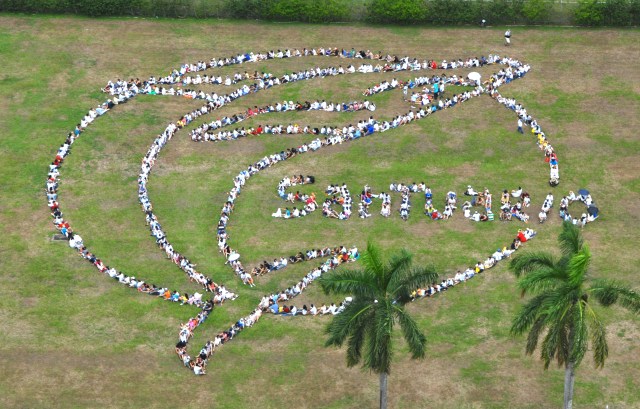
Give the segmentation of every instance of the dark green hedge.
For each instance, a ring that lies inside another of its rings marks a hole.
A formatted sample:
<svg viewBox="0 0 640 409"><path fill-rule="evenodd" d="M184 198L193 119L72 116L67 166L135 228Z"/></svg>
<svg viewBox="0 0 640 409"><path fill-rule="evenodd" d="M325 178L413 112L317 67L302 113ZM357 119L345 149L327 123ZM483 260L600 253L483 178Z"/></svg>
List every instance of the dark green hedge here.
<svg viewBox="0 0 640 409"><path fill-rule="evenodd" d="M475 25L485 18L490 25L515 24L575 24L587 26L636 26L640 24L640 0L581 0L571 5L552 0L0 0L0 12L47 13L65 13L92 16L145 16L174 17L258 19L272 21L295 21L317 23L363 21L374 23L454 25Z"/></svg>
<svg viewBox="0 0 640 409"><path fill-rule="evenodd" d="M349 21L353 19L349 9L350 0L325 0L321 1L311 0L225 0L223 7L220 11L220 17L229 17L243 19L257 19L275 21L301 21L309 23L327 23L339 21Z"/></svg>
<svg viewBox="0 0 640 409"><path fill-rule="evenodd" d="M137 11L142 11L144 0L99 0L95 1L79 0L0 0L0 11L35 13L67 13L91 16L93 17L102 16L113 16L134 15L138 14Z"/></svg>
<svg viewBox="0 0 640 409"><path fill-rule="evenodd" d="M608 0L601 2L594 0L580 0L574 14L575 23L579 25L594 26L636 26L640 24L640 0Z"/></svg>

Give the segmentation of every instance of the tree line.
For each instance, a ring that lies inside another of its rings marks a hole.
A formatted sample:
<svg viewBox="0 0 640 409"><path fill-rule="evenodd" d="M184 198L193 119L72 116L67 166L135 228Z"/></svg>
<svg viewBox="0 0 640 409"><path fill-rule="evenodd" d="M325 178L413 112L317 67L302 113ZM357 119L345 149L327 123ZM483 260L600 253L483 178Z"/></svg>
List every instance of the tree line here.
<svg viewBox="0 0 640 409"><path fill-rule="evenodd" d="M326 23L337 22L358 22L392 24L456 25L477 25L484 20L490 25L513 24L572 24L586 26L637 26L640 22L640 0L576 0L572 2L553 0L493 0L487 1L473 0L469 1L447 0L99 0L1 0L0 12L45 13L57 13L81 15L94 17L125 16L183 18L224 18L290 22Z"/></svg>

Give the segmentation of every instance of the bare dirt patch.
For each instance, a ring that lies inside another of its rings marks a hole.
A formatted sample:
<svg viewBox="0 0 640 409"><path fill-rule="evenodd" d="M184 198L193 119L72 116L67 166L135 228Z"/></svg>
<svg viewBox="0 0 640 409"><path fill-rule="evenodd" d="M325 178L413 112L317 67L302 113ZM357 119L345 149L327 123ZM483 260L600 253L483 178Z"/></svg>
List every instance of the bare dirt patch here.
<svg viewBox="0 0 640 409"><path fill-rule="evenodd" d="M608 172L610 172L613 179L625 183L640 178L640 155L632 155L632 156L621 158L613 161L608 164Z"/></svg>

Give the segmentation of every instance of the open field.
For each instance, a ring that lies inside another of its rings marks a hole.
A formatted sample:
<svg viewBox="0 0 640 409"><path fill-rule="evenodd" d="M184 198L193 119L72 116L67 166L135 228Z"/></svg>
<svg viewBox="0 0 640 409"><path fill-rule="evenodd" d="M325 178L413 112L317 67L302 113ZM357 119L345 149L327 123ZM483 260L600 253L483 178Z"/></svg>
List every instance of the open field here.
<svg viewBox="0 0 640 409"><path fill-rule="evenodd" d="M5 229L0 249L0 407L219 407L363 408L377 406L377 376L345 366L344 351L323 348L325 318L297 319L267 316L214 355L203 378L183 369L173 353L179 323L194 315L195 310L136 294L106 279L62 242L50 241L54 231L44 197L45 175L57 148L87 110L107 98L100 91L108 79L156 76L184 63L251 50L329 46L376 50L438 60L506 52L534 67L526 77L501 88L502 95L517 98L542 125L559 154L562 180L555 197L582 187L590 189L603 215L583 231L594 255L593 273L637 285L637 233L640 196L640 34L638 30L513 29L513 47L502 47L502 29L440 29L286 25L220 21L93 20L76 18L0 16L0 149L3 154L0 224ZM364 248L368 239L378 242L387 253L406 246L419 262L433 263L446 274L470 265L508 242L522 223L469 224L459 213L447 223L432 223L421 216L419 199L407 224L397 216L340 222L315 215L289 222L269 217L282 203L274 193L282 176L301 173L317 176L318 184L300 190L320 192L327 184L346 182L355 196L365 183L380 191L393 181L427 181L439 201L449 189L461 194L467 184L492 189L495 203L500 190L521 185L533 195L533 219L547 191L547 171L532 138L518 135L513 114L484 96L378 138L365 139L296 158L261 173L244 188L230 223L231 245L240 250L246 265L313 247L344 244ZM436 298L411 304L429 340L427 359L410 362L400 341L389 382L391 408L544 408L561 406L563 370L544 371L537 357L524 357L524 338L509 337L510 320L521 301L505 264ZM150 237L136 195L140 161L156 134L199 103L180 99L141 96L96 121L75 144L63 168L60 200L63 211L88 246L108 264L170 287L191 292L198 288L161 254ZM312 265L300 264L259 280L254 290L242 286L217 251L214 226L234 174L263 156L298 144L310 136L256 137L228 143L192 143L181 130L162 153L148 184L155 211L174 246L195 262L202 271L240 293L240 298L215 310L190 343L193 350L255 306L262 295L296 282ZM594 370L589 356L577 372L575 408L640 408L640 322L617 308L607 313L610 356L603 370ZM311 80L252 95L213 115L217 116L284 99L362 99L361 91L384 76L366 76ZM340 124L368 117L364 112L340 116L292 113L242 123L243 127L263 123ZM336 60L291 60L248 66L278 74L298 67L334 65ZM378 117L408 110L399 91L374 96ZM525 248L553 249L560 224L555 216ZM295 304L327 301L318 288L311 288ZM244 71L245 67L232 67L221 72Z"/></svg>

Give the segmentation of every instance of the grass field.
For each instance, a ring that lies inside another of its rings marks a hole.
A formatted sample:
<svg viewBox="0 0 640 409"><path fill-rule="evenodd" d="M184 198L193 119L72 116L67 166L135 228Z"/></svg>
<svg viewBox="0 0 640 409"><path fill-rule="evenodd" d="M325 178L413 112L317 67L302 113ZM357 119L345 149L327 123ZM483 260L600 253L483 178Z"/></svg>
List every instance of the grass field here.
<svg viewBox="0 0 640 409"><path fill-rule="evenodd" d="M593 251L593 275L618 279L637 287L637 230L640 208L640 69L640 34L639 30L513 29L513 47L502 47L502 29L424 29L416 27L314 26L218 21L127 20L0 16L0 148L3 154L0 223L5 231L0 248L0 407L228 407L357 408L377 406L377 377L359 369L346 369L344 351L323 348L325 318L296 319L268 316L216 353L210 361L207 376L198 377L181 367L173 352L179 323L194 315L196 310L139 295L108 280L61 242L51 241L54 231L44 197L45 175L57 148L88 109L106 99L100 91L108 79L157 76L183 63L246 51L327 46L376 50L438 60L506 52L534 67L526 77L501 88L501 94L519 99L542 125L559 154L562 180L555 197L582 187L590 189L603 215L583 231ZM288 222L269 217L282 202L275 196L276 183L287 174L316 175L318 192L330 183L347 183L356 195L365 183L380 191L393 181L427 181L438 199L451 189L461 194L467 184L497 192L521 185L532 194L534 218L548 190L547 171L532 138L518 135L513 114L484 96L378 138L366 139L300 157L260 173L244 189L230 223L231 245L241 251L245 265L316 246L344 244L364 248L368 239L379 243L387 253L407 247L419 263L433 263L444 273L455 272L508 243L520 224L471 224L457 214L447 223L433 223L420 216L419 204L406 224L397 216L340 222L316 215ZM545 372L537 356L524 356L525 339L509 337L510 320L522 301L504 264L446 294L410 305L430 341L425 361L409 361L401 341L389 381L391 408L541 408L561 406L563 371L553 368ZM137 176L141 159L156 134L199 103L170 98L140 96L96 121L73 146L73 154L65 161L59 195L63 212L91 249L110 265L160 284L190 292L198 289L153 245L137 201ZM148 184L153 205L174 247L194 261L202 271L240 293L239 299L216 310L190 343L194 350L256 305L262 295L296 282L312 265L297 265L259 280L256 289L242 287L217 251L214 225L234 175L259 157L296 145L310 137L294 136L246 138L232 143L192 143L181 130L162 153ZM577 371L575 408L640 408L639 320L616 308L606 312L610 356L603 370L595 370L589 357ZM216 116L283 99L361 99L362 90L383 77L365 76L312 80L253 95L220 111ZM242 124L289 122L337 125L369 116L364 112L343 116L287 114ZM292 60L257 64L255 69L279 73L299 67L333 65L335 60ZM534 250L553 249L560 225L555 216L525 248ZM378 117L408 110L397 91L374 96ZM328 300L313 287L296 301L297 305ZM221 73L246 69L233 67Z"/></svg>

